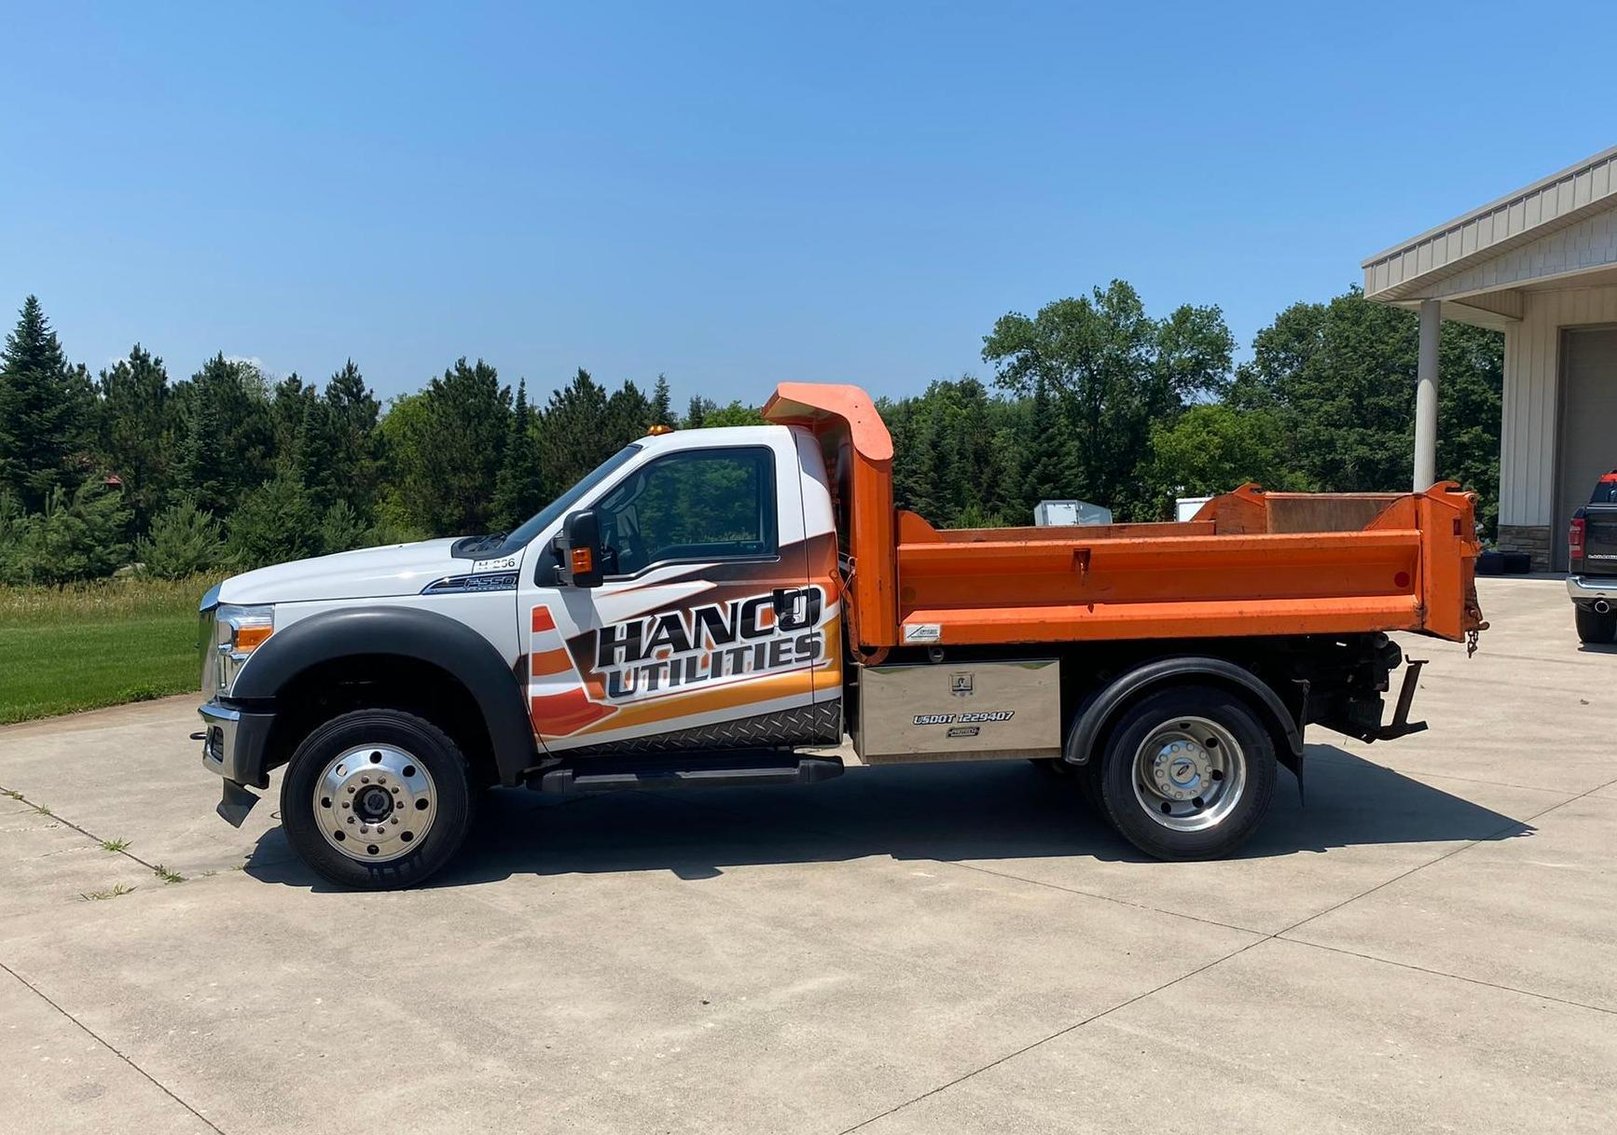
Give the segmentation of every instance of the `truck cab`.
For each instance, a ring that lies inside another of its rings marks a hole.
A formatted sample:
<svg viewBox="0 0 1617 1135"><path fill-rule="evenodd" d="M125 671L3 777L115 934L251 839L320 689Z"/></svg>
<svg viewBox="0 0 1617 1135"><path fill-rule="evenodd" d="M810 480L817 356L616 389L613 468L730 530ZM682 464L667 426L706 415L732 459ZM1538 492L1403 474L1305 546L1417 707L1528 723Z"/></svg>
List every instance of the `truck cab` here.
<svg viewBox="0 0 1617 1135"><path fill-rule="evenodd" d="M1262 822L1281 766L1302 777L1302 729L1311 722L1373 741L1411 732L1412 666L1390 723L1383 724L1383 695L1401 658L1388 629L1472 639L1482 625L1472 586L1471 498L1446 485L1427 493L1315 498L1242 487L1182 523L942 531L892 503L891 442L870 397L856 387L783 383L765 408L767 426L653 432L630 443L515 531L364 550L261 569L229 578L203 598L203 764L224 780L220 816L238 825L281 765L281 818L291 845L316 872L349 887L412 886L447 864L465 836L480 791L497 785L560 793L743 784L810 784L863 765L944 760L1030 760L1074 783L1108 821L1145 853L1168 859L1228 855Z"/></svg>

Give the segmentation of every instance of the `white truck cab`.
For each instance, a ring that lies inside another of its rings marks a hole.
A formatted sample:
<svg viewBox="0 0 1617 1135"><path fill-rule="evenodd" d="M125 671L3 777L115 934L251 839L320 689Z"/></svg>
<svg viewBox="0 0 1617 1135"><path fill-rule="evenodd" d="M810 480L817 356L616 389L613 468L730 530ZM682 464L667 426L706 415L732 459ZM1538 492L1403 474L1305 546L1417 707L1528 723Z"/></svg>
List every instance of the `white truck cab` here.
<svg viewBox="0 0 1617 1135"><path fill-rule="evenodd" d="M626 446L514 532L361 550L274 566L231 577L204 596L204 763L226 781L219 814L239 825L276 766L290 762L282 813L290 839L318 870L351 885L399 885L437 865L430 846L441 839L448 855L461 840L469 790L550 779L553 790L577 784L566 756L758 749L841 740L842 658L836 540L822 451L807 430L773 425L660 433ZM750 778L814 778L830 768L777 755L742 770ZM585 548L569 524L590 526Z"/></svg>

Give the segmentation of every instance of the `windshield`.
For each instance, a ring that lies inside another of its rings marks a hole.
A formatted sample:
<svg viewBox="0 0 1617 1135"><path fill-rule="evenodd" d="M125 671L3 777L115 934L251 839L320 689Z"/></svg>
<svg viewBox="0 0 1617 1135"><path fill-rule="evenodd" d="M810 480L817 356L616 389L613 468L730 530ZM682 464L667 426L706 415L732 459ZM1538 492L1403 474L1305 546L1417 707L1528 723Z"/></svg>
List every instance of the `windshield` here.
<svg viewBox="0 0 1617 1135"><path fill-rule="evenodd" d="M574 506L578 500L597 486L639 451L640 446L631 443L607 459L552 502L505 537L498 554L508 554L520 550Z"/></svg>

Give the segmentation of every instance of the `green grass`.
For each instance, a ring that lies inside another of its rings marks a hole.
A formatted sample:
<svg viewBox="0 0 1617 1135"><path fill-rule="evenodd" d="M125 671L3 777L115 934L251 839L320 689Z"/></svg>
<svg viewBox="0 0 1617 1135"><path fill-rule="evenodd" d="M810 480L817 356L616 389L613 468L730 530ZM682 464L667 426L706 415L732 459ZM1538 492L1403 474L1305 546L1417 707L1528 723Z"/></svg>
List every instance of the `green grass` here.
<svg viewBox="0 0 1617 1135"><path fill-rule="evenodd" d="M212 581L196 579L183 581L113 581L59 588L0 588L0 724L153 698L199 689L200 679L196 610L199 597Z"/></svg>

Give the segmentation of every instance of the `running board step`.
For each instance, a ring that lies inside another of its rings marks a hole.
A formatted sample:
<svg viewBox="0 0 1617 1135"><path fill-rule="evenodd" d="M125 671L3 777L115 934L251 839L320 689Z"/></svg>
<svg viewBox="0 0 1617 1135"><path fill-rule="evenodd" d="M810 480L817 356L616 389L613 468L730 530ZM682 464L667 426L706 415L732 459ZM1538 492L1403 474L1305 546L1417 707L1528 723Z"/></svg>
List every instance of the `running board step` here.
<svg viewBox="0 0 1617 1135"><path fill-rule="evenodd" d="M845 771L841 760L834 758L785 757L739 764L734 753L726 759L713 760L639 759L632 762L615 761L608 758L591 758L537 774L529 780L529 787L550 794L572 794L635 790L665 790L689 788L811 784L837 777Z"/></svg>

